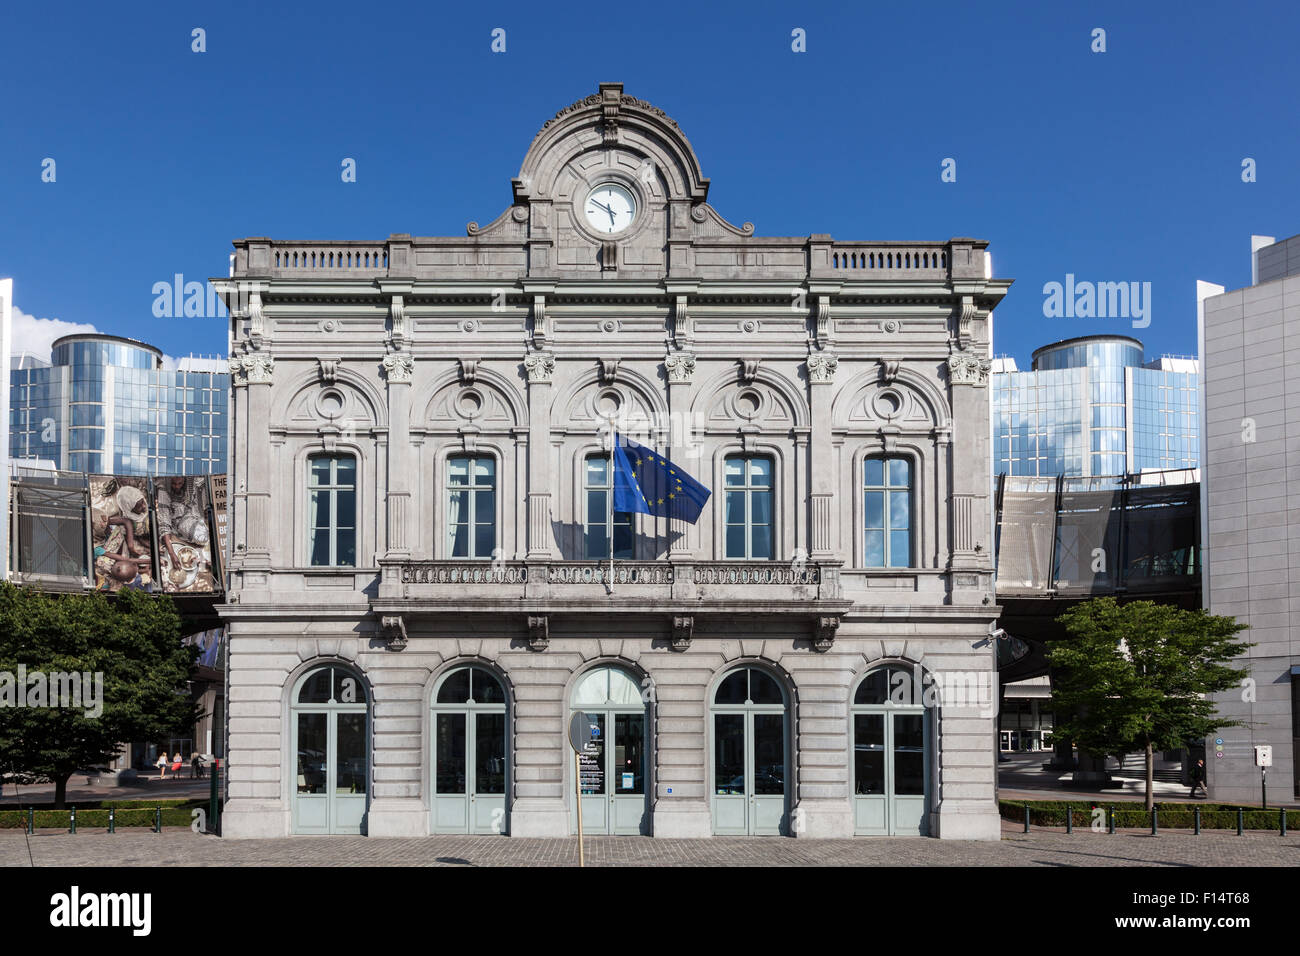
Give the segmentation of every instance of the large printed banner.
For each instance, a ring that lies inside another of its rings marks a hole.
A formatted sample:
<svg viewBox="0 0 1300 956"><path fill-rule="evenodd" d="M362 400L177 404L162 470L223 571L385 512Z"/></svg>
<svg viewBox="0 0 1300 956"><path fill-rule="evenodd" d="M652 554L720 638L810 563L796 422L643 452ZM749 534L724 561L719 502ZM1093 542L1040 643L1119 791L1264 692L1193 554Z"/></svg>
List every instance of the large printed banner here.
<svg viewBox="0 0 1300 956"><path fill-rule="evenodd" d="M95 587L100 590L117 591L126 586L152 591L155 577L149 503L145 478L91 475L89 479L90 498L92 562Z"/></svg>
<svg viewBox="0 0 1300 956"><path fill-rule="evenodd" d="M165 593L213 593L218 590L214 573L208 518L210 500L207 476L172 476L153 479L159 549L159 579Z"/></svg>

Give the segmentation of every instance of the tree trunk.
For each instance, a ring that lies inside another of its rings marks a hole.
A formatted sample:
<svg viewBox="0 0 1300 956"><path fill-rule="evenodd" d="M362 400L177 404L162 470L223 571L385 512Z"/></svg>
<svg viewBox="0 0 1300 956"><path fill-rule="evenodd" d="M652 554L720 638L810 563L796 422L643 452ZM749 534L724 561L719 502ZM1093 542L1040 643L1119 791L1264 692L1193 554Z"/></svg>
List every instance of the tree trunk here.
<svg viewBox="0 0 1300 956"><path fill-rule="evenodd" d="M55 809L64 809L66 803L67 783L71 775L70 773L54 778L55 787L54 802Z"/></svg>
<svg viewBox="0 0 1300 956"><path fill-rule="evenodd" d="M1145 808L1149 813L1153 808L1154 801L1153 796L1154 762L1153 744L1148 737L1145 747Z"/></svg>

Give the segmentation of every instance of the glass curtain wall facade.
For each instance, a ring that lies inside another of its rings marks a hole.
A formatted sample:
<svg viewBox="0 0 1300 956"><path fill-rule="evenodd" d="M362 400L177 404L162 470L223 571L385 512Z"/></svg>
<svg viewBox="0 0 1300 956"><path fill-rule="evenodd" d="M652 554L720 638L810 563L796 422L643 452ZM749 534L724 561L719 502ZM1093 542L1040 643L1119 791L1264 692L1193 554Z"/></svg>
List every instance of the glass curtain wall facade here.
<svg viewBox="0 0 1300 956"><path fill-rule="evenodd" d="M74 335L55 340L49 365L28 355L15 360L10 371L10 457L52 461L59 470L126 475L185 475L226 473L229 372L217 370L212 360L182 360L178 369L164 369L162 352L146 344L110 336Z"/></svg>
<svg viewBox="0 0 1300 956"><path fill-rule="evenodd" d="M1143 365L1143 344L1125 336L1097 336L1068 340L1036 350L1031 371L1019 371L1011 359L999 359L991 376L995 475L1091 477L1135 473L1147 469L1190 469L1198 466L1197 394L1200 362L1189 359L1162 358Z"/></svg>

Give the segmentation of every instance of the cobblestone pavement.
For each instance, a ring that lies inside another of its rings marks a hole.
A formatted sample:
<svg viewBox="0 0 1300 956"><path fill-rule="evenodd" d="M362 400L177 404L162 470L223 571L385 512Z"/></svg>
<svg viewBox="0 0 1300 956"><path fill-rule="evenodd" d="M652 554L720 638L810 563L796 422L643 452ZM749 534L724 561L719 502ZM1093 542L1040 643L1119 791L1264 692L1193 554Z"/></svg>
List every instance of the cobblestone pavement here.
<svg viewBox="0 0 1300 956"><path fill-rule="evenodd" d="M636 837L589 837L585 845L588 866L1122 866L1300 866L1300 835L1205 833L1198 837L1186 832L1166 831L1157 837L1137 831L1114 835L1041 829L1023 835L1018 826L1005 821L1001 842L947 841L919 838L868 838L833 840L722 837L705 840L656 839ZM176 828L157 834L149 831L87 832L40 831L28 840L21 831L0 831L0 866L261 866L577 866L575 839L530 839L483 836L442 836L414 839L370 839L362 837L303 837L269 840L226 840Z"/></svg>

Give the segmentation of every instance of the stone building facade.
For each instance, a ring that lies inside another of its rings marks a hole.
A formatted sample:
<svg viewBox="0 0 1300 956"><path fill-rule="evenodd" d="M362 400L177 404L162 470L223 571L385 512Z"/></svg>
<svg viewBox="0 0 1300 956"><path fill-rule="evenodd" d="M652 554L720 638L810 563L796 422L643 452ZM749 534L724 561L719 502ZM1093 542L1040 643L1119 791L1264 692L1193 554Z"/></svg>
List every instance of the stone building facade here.
<svg viewBox="0 0 1300 956"><path fill-rule="evenodd" d="M992 545L990 526L988 369L991 312L1010 284L991 277L985 241L839 242L826 235L768 239L727 221L707 203L709 182L682 130L662 111L608 83L547 121L529 147L504 213L465 236L358 242L238 240L232 276L215 280L232 311L233 414L229 684L227 836L344 832L407 836L447 831L549 836L573 833L578 773L586 831L682 836L756 832L811 837L903 833L996 840ZM610 429L658 450L714 492L698 523L608 512ZM577 761L565 738L571 713L595 714L606 744Z"/></svg>

